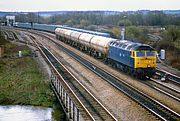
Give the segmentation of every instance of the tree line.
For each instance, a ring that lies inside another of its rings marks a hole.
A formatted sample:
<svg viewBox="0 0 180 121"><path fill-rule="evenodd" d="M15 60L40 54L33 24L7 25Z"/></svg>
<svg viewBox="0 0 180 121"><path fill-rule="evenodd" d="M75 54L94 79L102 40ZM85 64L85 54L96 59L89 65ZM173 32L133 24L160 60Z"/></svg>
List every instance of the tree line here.
<svg viewBox="0 0 180 121"><path fill-rule="evenodd" d="M100 25L119 26L127 26L131 25L138 26L140 25L145 26L157 26L176 25L180 25L180 16L175 15L171 14L166 14L162 11L152 11L146 12L144 13L143 11L129 12L110 12L110 13L103 11L69 11L71 12L66 12L61 14L53 15L48 17L44 17L40 15L37 13L19 14L15 15L16 17L16 21L23 22L33 22L37 23L56 24L65 24L70 26L79 25L83 26L94 25Z"/></svg>

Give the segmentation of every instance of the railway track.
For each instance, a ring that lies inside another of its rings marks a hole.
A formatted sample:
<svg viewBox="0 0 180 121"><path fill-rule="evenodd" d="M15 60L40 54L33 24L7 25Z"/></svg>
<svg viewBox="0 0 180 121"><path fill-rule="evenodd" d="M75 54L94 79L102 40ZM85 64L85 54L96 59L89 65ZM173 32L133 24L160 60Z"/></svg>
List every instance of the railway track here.
<svg viewBox="0 0 180 121"><path fill-rule="evenodd" d="M172 87L173 86L168 86L163 83L162 84L159 80L151 78L150 79L145 81L140 81L143 83L156 90L172 98L177 101L180 101L180 91L179 90Z"/></svg>
<svg viewBox="0 0 180 121"><path fill-rule="evenodd" d="M64 80L71 93L73 94L74 99L76 99L76 102L82 115L83 115L84 120L96 120L100 121L101 120L116 121L117 119L101 104L78 80L73 76L59 60L57 60L55 56L46 48L41 45L42 46L39 46L42 51L48 60L57 71ZM83 113L84 112L86 113Z"/></svg>
<svg viewBox="0 0 180 121"><path fill-rule="evenodd" d="M178 89L174 89L172 86L168 86L158 82L158 81L152 78L151 78L145 82L144 80L142 81L141 82L154 89L160 92L161 93L162 93L172 98L177 101L180 101L180 94Z"/></svg>
<svg viewBox="0 0 180 121"><path fill-rule="evenodd" d="M8 31L4 30L3 31L3 35L7 37L7 39L12 40L14 40L14 37L12 33Z"/></svg>
<svg viewBox="0 0 180 121"><path fill-rule="evenodd" d="M163 105L147 96L148 95L144 96L147 98L140 98L142 96L137 96L137 95L135 96L139 98L139 99L134 99L136 101L141 105L147 109L158 117L163 120L179 120L179 114L175 112ZM101 69L96 66L91 64L88 67L87 65L89 64L82 64L84 65L96 73L98 73L95 71ZM118 84L120 80L117 81L117 79L115 83L114 82L110 82L110 83L114 83L114 86L117 88L119 88L123 86ZM136 92L131 93L133 94L126 94L129 91L125 91L125 92L123 91L127 89L122 89L120 90L124 92L124 93L133 99L132 97L132 95L136 95L133 93L138 93ZM105 72L99 72L99 74L97 74L103 78L107 76L101 74ZM106 80L111 80L111 78L109 77L107 77ZM46 36L45 37L52 41L52 39ZM145 95L141 92L138 92L139 93ZM143 104L143 101L146 103L147 104ZM139 102L140 99L142 102ZM148 100L147 102L144 100ZM72 53L71 56L73 55ZM135 90L137 91L136 88ZM77 56L76 54L75 56ZM78 60L77 58L76 60ZM131 88L130 90L132 90ZM118 85L120 86L117 86Z"/></svg>
<svg viewBox="0 0 180 121"><path fill-rule="evenodd" d="M106 120L111 121L116 120L110 112L94 97L80 82L76 79L75 78L65 67L61 62L57 61L58 60L54 57L52 55L47 49L41 48L51 62L58 71L63 78L64 78L66 82L71 88L82 103L87 110L91 116L93 120ZM83 111L81 110L80 110L81 112Z"/></svg>
<svg viewBox="0 0 180 121"><path fill-rule="evenodd" d="M117 121L117 120L103 105L79 82L65 67L61 62L57 60L55 56L46 48L39 42L35 42L37 40L35 40L36 38L31 35L28 35L36 44L31 44L34 46L38 46L41 51L44 55L48 61L57 71L62 78L63 78L65 83L67 87L66 90L69 90L69 93L71 93L71 97L74 97L71 99L76 100L76 105L77 105L80 112L83 117L83 120L90 121L90 120L97 121L95 120L102 121L106 120L111 121ZM9 32L8 31L7 34L9 37ZM14 32L10 32L12 35L13 33ZM57 94L58 91L55 89Z"/></svg>
<svg viewBox="0 0 180 121"><path fill-rule="evenodd" d="M56 43L60 48L61 49L75 59L92 71L111 84L119 90L134 100L139 104L148 110L159 118L163 120L179 120L180 115L174 111L170 109L156 100L153 99L147 95L142 92L139 91L130 85L126 83L122 80L119 79L107 72L106 72L90 62L71 51L61 45L57 43ZM43 36L45 37L52 41L54 40L44 35Z"/></svg>
<svg viewBox="0 0 180 121"><path fill-rule="evenodd" d="M158 81L152 78L149 79L152 81L145 81L147 82L143 81L141 82L158 91L159 91L159 92L164 94L176 100L176 101L180 101L180 95L179 90L175 89L171 86L168 86L158 82Z"/></svg>
<svg viewBox="0 0 180 121"><path fill-rule="evenodd" d="M161 75L165 75L166 77L165 76L166 80L166 81L171 82L175 84L180 86L180 76L178 76L166 71L159 68L156 68L156 74L161 77L163 76Z"/></svg>

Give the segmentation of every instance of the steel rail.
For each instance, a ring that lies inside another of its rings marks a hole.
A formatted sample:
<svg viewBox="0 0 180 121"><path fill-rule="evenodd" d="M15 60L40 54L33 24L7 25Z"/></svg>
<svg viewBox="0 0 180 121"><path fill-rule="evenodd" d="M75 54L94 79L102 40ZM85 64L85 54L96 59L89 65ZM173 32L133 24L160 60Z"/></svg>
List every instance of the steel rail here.
<svg viewBox="0 0 180 121"><path fill-rule="evenodd" d="M139 102L139 99L135 98L133 99L136 101L141 105L153 113L161 119L164 120L174 120L179 119L179 117L180 115L174 111L162 104L156 100L153 99L147 95L143 94L143 92L141 92L133 87L130 86L132 85L127 84L126 85L124 81L122 81L126 86L131 87L131 90L136 90L136 93L141 95L147 98L145 100L147 99L151 101L153 101L154 105L154 107L150 106L149 106L145 103ZM102 70L96 66L94 65L92 66L97 68L93 69L91 64L90 64L91 66L92 67L88 67L88 68L94 72L96 71L94 70L101 70L101 73L107 73L107 74L109 73ZM115 85L115 83L111 82L111 84L113 83L113 86L117 88L119 88L121 87L116 85L118 85L117 81ZM118 78L114 76L112 74L111 76L112 78L110 79L115 78L119 83L120 79L116 79ZM108 80L106 77L106 79L99 73L98 75L105 79L109 81L110 78L110 76ZM87 65L82 63L81 61L76 58L76 60L77 60L87 67L88 66ZM67 51L67 49L63 48L64 47L58 44L57 42L56 45L57 43L60 47L61 46L61 50L62 48ZM126 94L127 95L132 98L132 94L127 94L127 91ZM47 37L49 40L53 41L53 39L52 39L48 37ZM70 56L74 55L72 53L74 52L71 52ZM123 91L125 93L122 88L121 91ZM83 58L79 57L77 58L81 58L81 59ZM155 106L159 105L158 106L158 107ZM154 110L155 108L156 110L156 111ZM142 100L144 101L143 98ZM77 54L76 56L78 56ZM91 62L87 62L89 63ZM161 109L158 109L159 108ZM176 117L173 117L174 116Z"/></svg>
<svg viewBox="0 0 180 121"><path fill-rule="evenodd" d="M73 78L78 82L76 83L80 83L78 84L83 87L89 95L91 95L96 102L106 111L109 116L110 114L111 119L117 121L117 119L112 115L113 114L109 112L108 109L103 106L104 105L100 103L88 90L75 78L71 73L72 72L68 72L70 71L57 59L45 46L44 48L50 53L51 53L51 54L56 60L60 65L61 63L61 65ZM87 112L88 112L88 111L84 105L83 107L85 108ZM81 103L83 105L83 104L80 100L79 98L79 100ZM76 97L78 98L77 95ZM92 114L91 116L93 117ZM90 114L89 112L88 114ZM93 120L95 120L94 118ZM67 85L68 85L68 84L67 83ZM73 93L73 90L72 91Z"/></svg>
<svg viewBox="0 0 180 121"><path fill-rule="evenodd" d="M132 88L129 90L135 90L136 92L136 93L141 94L139 95L146 97L143 99L138 100L136 96L137 96L137 95L132 98L132 95L135 93L130 94L129 95L126 91L125 93L121 88L121 92L122 91L127 95L144 107L161 119L164 120L174 120L179 119L179 117L180 115L166 106L154 99L150 97L142 92L141 92L130 85L124 82L125 81L120 81L123 83L127 85ZM95 67L96 67L95 70L99 69L100 70L103 72L101 73L106 73L110 75L117 80L118 80L119 83L120 79L118 79L113 75L106 71L102 70L95 65L89 63L92 63L87 60L85 60L85 61L90 64L87 66L87 65L83 63L78 59L75 57L81 58L83 57L80 57L76 54L71 51L70 53L66 51L68 51L69 50L63 47L63 46L59 44L54 41L58 46L60 46L61 49L62 47L64 51L82 64L87 67L91 70L92 70L94 73L94 68L91 67ZM150 103L152 100L151 106L148 106L146 103L148 102L143 102L144 101L150 100ZM120 89L120 86L118 86L113 82L111 82L112 85L117 88ZM107 78L105 79L101 74L97 74L104 79L109 81L110 80L110 76L108 80ZM50 39L52 41L54 40L48 37L46 38ZM141 100L142 102L138 102ZM161 110L158 108L162 108ZM90 68L89 65L91 65L91 66ZM156 111L154 110L155 108L156 110Z"/></svg>

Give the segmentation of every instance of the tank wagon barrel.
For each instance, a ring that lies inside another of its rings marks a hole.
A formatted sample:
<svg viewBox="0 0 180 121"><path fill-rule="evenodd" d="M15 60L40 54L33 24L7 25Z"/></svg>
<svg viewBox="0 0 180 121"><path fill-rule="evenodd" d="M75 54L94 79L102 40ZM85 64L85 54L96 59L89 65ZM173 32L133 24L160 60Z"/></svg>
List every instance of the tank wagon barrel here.
<svg viewBox="0 0 180 121"><path fill-rule="evenodd" d="M60 28L56 28L55 32L56 34L61 36L62 37L66 37L64 38L70 39L74 42L84 45L85 47L89 47L91 50L92 51L100 55L103 54L103 55L107 55L108 51L108 47L110 42L112 41L116 41L116 39L106 37L98 36L86 33L79 32L71 30L67 30ZM63 34L64 33L66 34Z"/></svg>
<svg viewBox="0 0 180 121"><path fill-rule="evenodd" d="M90 47L90 40L95 36L90 34L84 33L83 32L79 38L79 42L85 46Z"/></svg>
<svg viewBox="0 0 180 121"><path fill-rule="evenodd" d="M107 55L108 54L109 44L111 41L116 41L116 39L104 37L96 36L92 38L90 42L90 46L99 52L101 52L103 54Z"/></svg>

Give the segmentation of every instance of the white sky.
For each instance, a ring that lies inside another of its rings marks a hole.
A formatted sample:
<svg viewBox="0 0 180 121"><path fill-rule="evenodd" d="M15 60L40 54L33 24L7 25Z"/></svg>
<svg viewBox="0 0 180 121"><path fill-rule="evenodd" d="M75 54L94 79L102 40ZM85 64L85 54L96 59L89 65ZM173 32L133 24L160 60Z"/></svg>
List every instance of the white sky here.
<svg viewBox="0 0 180 121"><path fill-rule="evenodd" d="M0 11L11 11L15 12L28 11L64 11L69 10L67 11L74 10L110 10L119 11L138 10L180 10L180 0L0 0Z"/></svg>

